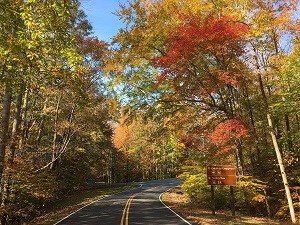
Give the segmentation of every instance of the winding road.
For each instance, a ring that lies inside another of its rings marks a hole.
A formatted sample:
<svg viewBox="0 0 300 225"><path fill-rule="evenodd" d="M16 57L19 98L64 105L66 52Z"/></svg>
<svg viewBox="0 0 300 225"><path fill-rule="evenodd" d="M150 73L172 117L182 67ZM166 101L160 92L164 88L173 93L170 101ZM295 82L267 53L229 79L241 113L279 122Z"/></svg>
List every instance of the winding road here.
<svg viewBox="0 0 300 225"><path fill-rule="evenodd" d="M143 225L183 225L192 224L182 218L166 206L161 200L161 195L169 189L180 184L180 180L176 179L164 179L166 180L161 180L142 182L140 183L140 187L107 197L91 204L68 216L54 225Z"/></svg>

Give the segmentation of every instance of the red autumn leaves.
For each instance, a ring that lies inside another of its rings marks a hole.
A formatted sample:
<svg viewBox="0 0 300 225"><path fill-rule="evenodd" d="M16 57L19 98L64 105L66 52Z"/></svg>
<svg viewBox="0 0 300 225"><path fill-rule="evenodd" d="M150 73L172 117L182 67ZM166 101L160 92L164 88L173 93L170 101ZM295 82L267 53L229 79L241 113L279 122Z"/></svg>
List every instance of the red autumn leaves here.
<svg viewBox="0 0 300 225"><path fill-rule="evenodd" d="M250 28L247 24L240 22L235 18L230 16L215 16L209 15L204 19L194 16L183 16L184 23L172 32L166 40L166 54L158 57L153 58L153 66L162 70L161 74L157 77L157 83L168 82L172 82L176 92L176 82L186 86L181 89L186 92L193 92L194 88L197 84L189 85L188 82L196 82L193 78L196 74L201 81L205 92L198 91L196 95L200 93L199 98L205 98L204 94L207 94L207 89L212 93L222 86L227 86L238 87L243 79L242 73L238 65L239 59L244 54L245 38L249 32ZM245 138L249 136L248 130L245 124L237 118L231 118L220 123L209 136L210 141L219 146L220 150L218 154L226 153L232 150L234 146L234 140L241 138Z"/></svg>
<svg viewBox="0 0 300 225"><path fill-rule="evenodd" d="M226 153L232 150L235 144L234 141L241 138L245 138L249 137L249 133L247 127L242 121L237 118L232 118L234 119L229 119L222 122L216 126L214 130L209 136L210 141L215 144L219 146L220 146L220 151L217 153L220 154Z"/></svg>
<svg viewBox="0 0 300 225"><path fill-rule="evenodd" d="M194 16L185 16L184 19L186 21L183 25L176 28L174 32L170 34L166 41L167 50L165 55L153 58L153 65L163 71L158 77L158 82L159 84L165 80L168 76L173 77L178 77L187 72L192 61L200 54L207 55L207 58L220 56L225 61L221 62L216 62L220 64L218 65L209 72L217 77L221 83L232 85L236 85L241 76L237 71L233 71L223 68L227 65L222 65L226 63L226 58L230 59L233 55L237 57L243 53L243 48L240 46L249 30L249 26L243 23L238 21L234 18L229 16L223 16L217 17L210 15L203 20Z"/></svg>

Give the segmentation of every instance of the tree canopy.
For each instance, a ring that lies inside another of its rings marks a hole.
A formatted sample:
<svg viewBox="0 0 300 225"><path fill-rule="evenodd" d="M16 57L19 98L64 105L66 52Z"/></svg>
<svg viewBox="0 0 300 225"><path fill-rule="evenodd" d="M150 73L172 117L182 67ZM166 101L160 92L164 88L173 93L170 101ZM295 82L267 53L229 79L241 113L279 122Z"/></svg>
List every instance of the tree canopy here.
<svg viewBox="0 0 300 225"><path fill-rule="evenodd" d="M193 202L204 201L207 189L203 173L206 165L231 164L236 166L239 178L237 207L245 211L258 205L266 209L264 213L273 216L289 208L292 222L296 222L294 210L299 196L296 190L300 187L299 116L300 51L299 0L265 0L222 0L136 0L127 2L115 13L125 25L114 38L112 43L108 43L93 36L93 29L80 5L80 0L50 0L46 1L30 0L25 1L8 0L0 2L0 56L1 68L0 85L1 106L0 151L1 205L0 212L3 223L20 224L38 214L39 207L46 205L65 193L84 188L91 180L112 183L159 179L181 175L184 180L184 186ZM281 190L285 187L285 196ZM268 201L274 201L271 207Z"/></svg>

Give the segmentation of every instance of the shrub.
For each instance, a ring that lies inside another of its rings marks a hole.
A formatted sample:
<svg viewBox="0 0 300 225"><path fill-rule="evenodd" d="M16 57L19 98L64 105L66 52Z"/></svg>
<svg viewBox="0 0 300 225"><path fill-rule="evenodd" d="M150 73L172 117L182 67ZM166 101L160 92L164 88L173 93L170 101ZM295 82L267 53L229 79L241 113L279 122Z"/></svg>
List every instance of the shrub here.
<svg viewBox="0 0 300 225"><path fill-rule="evenodd" d="M246 213L258 215L268 215L265 192L267 186L263 182L252 177L240 176L237 185L234 189L235 195L235 201L236 209L242 211ZM207 182L207 177L204 169L199 169L194 170L186 171L182 174L180 176L184 181L182 186L188 195L191 203L197 206L206 208L210 208L212 200L211 195L211 189ZM216 209L230 209L230 191L228 186L214 186L215 194L215 205Z"/></svg>
<svg viewBox="0 0 300 225"><path fill-rule="evenodd" d="M206 176L207 175L203 173L204 172L196 174L188 175L188 173L186 173L182 176L181 177L185 179L185 180L182 187L186 192L188 195L190 199L191 203L198 206L207 208L211 206L211 190L209 185L207 185ZM216 209L221 209L229 207L230 203L229 200L229 189L225 187L215 187L215 203Z"/></svg>

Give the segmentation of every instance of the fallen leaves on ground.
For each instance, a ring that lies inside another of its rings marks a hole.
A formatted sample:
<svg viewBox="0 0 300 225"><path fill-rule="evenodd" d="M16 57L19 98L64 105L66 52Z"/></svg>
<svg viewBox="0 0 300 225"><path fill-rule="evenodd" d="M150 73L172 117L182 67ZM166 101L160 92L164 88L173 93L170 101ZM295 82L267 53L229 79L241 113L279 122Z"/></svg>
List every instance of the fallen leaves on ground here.
<svg viewBox="0 0 300 225"><path fill-rule="evenodd" d="M241 215L238 212L236 218L231 217L231 211L227 210L217 211L216 215L212 215L212 212L208 209L203 209L199 207L194 206L190 204L188 196L186 195L180 187L176 187L163 195L163 200L165 204L166 204L180 215L185 218L189 221L195 224L208 225L226 225L224 224L233 225L268 225L266 224L273 225L278 225L283 223L265 218L254 217Z"/></svg>

